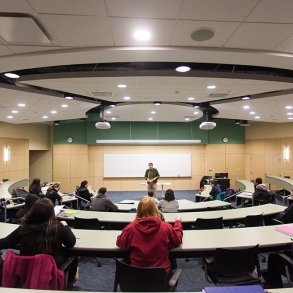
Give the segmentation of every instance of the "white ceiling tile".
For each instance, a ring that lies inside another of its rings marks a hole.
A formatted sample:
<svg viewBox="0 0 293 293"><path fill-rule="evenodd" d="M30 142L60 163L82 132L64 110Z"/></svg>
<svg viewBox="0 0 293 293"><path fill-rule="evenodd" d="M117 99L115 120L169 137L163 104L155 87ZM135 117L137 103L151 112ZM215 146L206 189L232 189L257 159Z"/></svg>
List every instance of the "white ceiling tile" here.
<svg viewBox="0 0 293 293"><path fill-rule="evenodd" d="M60 49L60 47L52 46L25 46L11 45L7 45L8 48L13 52L17 54L22 53L36 52L45 51Z"/></svg>
<svg viewBox="0 0 293 293"><path fill-rule="evenodd" d="M111 34L111 31L109 27L107 18L98 18L91 16L75 16L53 15L40 15L40 19L47 29L52 37L57 40L58 44L62 46L79 46L77 47L86 46L104 46L113 45Z"/></svg>
<svg viewBox="0 0 293 293"><path fill-rule="evenodd" d="M293 23L292 12L293 14L293 1L291 0L261 0L259 4L257 6L248 17L246 21L253 22L257 22L278 23Z"/></svg>
<svg viewBox="0 0 293 293"><path fill-rule="evenodd" d="M130 0L119 1L115 0L106 0L106 4L109 12L109 16L121 17L148 18L176 19L181 5L181 0Z"/></svg>
<svg viewBox="0 0 293 293"><path fill-rule="evenodd" d="M255 6L258 2L258 0L202 0L184 0L183 3L181 12L178 19L204 20L225 21L243 21L248 16L250 12Z"/></svg>
<svg viewBox="0 0 293 293"><path fill-rule="evenodd" d="M222 47L228 39L237 28L241 24L236 22L222 22L200 21L178 21L175 28L171 42L171 45L188 46L199 46ZM215 35L210 40L204 41L195 41L191 39L191 35L195 30L199 30L201 28L208 28L212 30Z"/></svg>
<svg viewBox="0 0 293 293"><path fill-rule="evenodd" d="M239 28L229 40L224 47L239 48L254 49L265 50L269 50L273 48L293 33L293 25L291 24L288 25L284 24L275 24L253 23L243 23Z"/></svg>
<svg viewBox="0 0 293 293"><path fill-rule="evenodd" d="M0 3L0 9L1 13L5 12L16 13L24 13L33 14L34 12L34 11L31 6L27 0L1 0Z"/></svg>
<svg viewBox="0 0 293 293"><path fill-rule="evenodd" d="M111 18L111 24L115 45L122 46L143 46L162 45L166 45L168 44L175 25L175 21L168 20L148 19L137 19L115 18ZM151 35L152 35L150 40L144 42L135 40L133 36L134 32L139 29L144 29L150 31Z"/></svg>
<svg viewBox="0 0 293 293"><path fill-rule="evenodd" d="M0 45L0 56L12 55L13 54L12 50L10 50L7 46L3 45Z"/></svg>
<svg viewBox="0 0 293 293"><path fill-rule="evenodd" d="M89 15L106 16L106 9L103 0L58 0L43 1L37 0L29 0L34 9L38 13L48 14L52 14L85 15Z"/></svg>
<svg viewBox="0 0 293 293"><path fill-rule="evenodd" d="M286 40L282 42L277 46L273 48L274 50L275 51L280 52L293 53L293 36L290 36L290 37L286 39Z"/></svg>

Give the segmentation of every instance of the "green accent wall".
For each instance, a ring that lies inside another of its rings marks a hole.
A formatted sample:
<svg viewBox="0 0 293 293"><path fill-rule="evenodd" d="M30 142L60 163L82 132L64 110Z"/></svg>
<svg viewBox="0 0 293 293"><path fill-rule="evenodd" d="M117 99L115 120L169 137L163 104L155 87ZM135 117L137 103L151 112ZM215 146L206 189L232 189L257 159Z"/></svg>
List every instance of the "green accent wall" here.
<svg viewBox="0 0 293 293"><path fill-rule="evenodd" d="M245 144L245 128L235 124L234 120L220 119L215 119L217 126L212 130L199 130L199 124L203 121L199 120L191 122L110 122L112 129L103 130L94 128L97 121L97 115L89 115L88 119L84 120L73 120L61 121L60 125L54 127L54 144L66 144L68 137L73 137L73 144L96 144L96 140L149 140L153 139L166 140L201 140L201 144L218 144L223 143L221 138L226 137L229 139L228 143L233 144Z"/></svg>

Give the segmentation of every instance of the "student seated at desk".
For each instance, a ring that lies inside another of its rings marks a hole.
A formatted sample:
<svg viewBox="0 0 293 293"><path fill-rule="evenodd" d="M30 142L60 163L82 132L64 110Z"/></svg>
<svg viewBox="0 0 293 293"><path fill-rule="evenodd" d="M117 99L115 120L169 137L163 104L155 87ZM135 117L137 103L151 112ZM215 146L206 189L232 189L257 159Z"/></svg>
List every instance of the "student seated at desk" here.
<svg viewBox="0 0 293 293"><path fill-rule="evenodd" d="M30 194L34 194L38 196L42 197L44 196L41 190L41 186L42 187L40 178L34 178L29 188L29 192Z"/></svg>
<svg viewBox="0 0 293 293"><path fill-rule="evenodd" d="M118 206L111 201L107 196L106 193L107 189L105 187L101 187L98 192L98 194L97 196L93 198L92 205L92 210L99 211L112 211L114 212L118 210Z"/></svg>
<svg viewBox="0 0 293 293"><path fill-rule="evenodd" d="M130 252L130 260L132 265L142 267L160 267L165 269L167 273L171 273L171 263L169 257L169 250L179 246L182 242L183 233L180 215L177 217L173 227L169 223L162 221L157 207L154 201L148 197L143 197L138 205L136 219L124 228L121 234L117 238L116 244L122 250Z"/></svg>
<svg viewBox="0 0 293 293"><path fill-rule="evenodd" d="M58 183L54 183L53 185L49 187L46 193L46 198L49 198L55 206L56 205L60 205L62 200L62 199L58 192L60 188L60 184Z"/></svg>
<svg viewBox="0 0 293 293"><path fill-rule="evenodd" d="M285 212L280 213L278 217L276 218L280 221L284 223L293 223L293 203L289 205L290 206L283 211Z"/></svg>
<svg viewBox="0 0 293 293"><path fill-rule="evenodd" d="M254 204L264 204L271 203L272 201L272 195L269 190L267 186L264 184L258 184L255 191L252 195L254 202Z"/></svg>
<svg viewBox="0 0 293 293"><path fill-rule="evenodd" d="M163 212L167 212L165 213L172 212L178 212L179 207L179 203L178 202L175 198L174 191L171 189L167 189L165 193L164 199L162 199L158 204L158 208Z"/></svg>
<svg viewBox="0 0 293 293"><path fill-rule="evenodd" d="M91 205L91 198L93 195L93 194L89 192L88 187L88 181L84 180L85 181L82 181L79 187L77 187L76 191L76 195L79 196L78 201L80 209L86 209L86 210L90 209ZM86 200L81 200L84 199Z"/></svg>
<svg viewBox="0 0 293 293"><path fill-rule="evenodd" d="M211 182L212 189L211 190L209 194L210 195L211 195L213 199L215 199L217 195L221 193L222 191L220 186L217 180L215 179L214 178Z"/></svg>
<svg viewBox="0 0 293 293"><path fill-rule="evenodd" d="M48 254L53 256L59 268L67 259L65 249L64 251L64 246L70 248L74 246L76 242L75 236L67 225L65 221L60 222L56 219L52 202L46 198L39 198L33 205L27 214L20 226L6 237L1 239L0 240L0 249L8 249L8 248L20 250L20 255L25 256L30 256L38 254ZM69 273L69 282L73 282L77 267L77 261L72 266Z"/></svg>
<svg viewBox="0 0 293 293"><path fill-rule="evenodd" d="M155 196L154 198L154 191L150 190L149 189L148 194L146 197L148 197L152 198L155 202L157 205L159 201L158 200Z"/></svg>
<svg viewBox="0 0 293 293"><path fill-rule="evenodd" d="M35 201L36 201L40 198L35 194L28 194L26 198L25 199L25 203L24 208L23 208L16 213L15 218L18 223L21 221L21 220L28 212L31 208Z"/></svg>

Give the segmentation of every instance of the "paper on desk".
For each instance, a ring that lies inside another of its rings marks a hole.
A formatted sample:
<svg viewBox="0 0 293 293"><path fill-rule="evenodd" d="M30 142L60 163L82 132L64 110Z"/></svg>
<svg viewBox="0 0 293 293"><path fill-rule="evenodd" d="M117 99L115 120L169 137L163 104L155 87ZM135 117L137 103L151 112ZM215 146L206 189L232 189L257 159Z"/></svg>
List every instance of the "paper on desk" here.
<svg viewBox="0 0 293 293"><path fill-rule="evenodd" d="M55 215L56 216L57 216L63 208L65 206L63 205L57 205L54 207Z"/></svg>
<svg viewBox="0 0 293 293"><path fill-rule="evenodd" d="M284 226L280 226L276 227L276 230L280 232L284 233L288 235L293 236L293 225L282 225Z"/></svg>
<svg viewBox="0 0 293 293"><path fill-rule="evenodd" d="M66 209L62 211L62 216L67 217L74 215L78 213L78 210L70 209Z"/></svg>

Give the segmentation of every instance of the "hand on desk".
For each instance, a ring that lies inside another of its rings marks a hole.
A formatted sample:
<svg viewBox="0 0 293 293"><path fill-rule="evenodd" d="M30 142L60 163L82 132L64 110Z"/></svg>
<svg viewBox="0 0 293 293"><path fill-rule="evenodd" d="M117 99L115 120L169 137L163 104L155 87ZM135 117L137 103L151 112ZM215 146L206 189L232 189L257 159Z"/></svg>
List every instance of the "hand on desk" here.
<svg viewBox="0 0 293 293"><path fill-rule="evenodd" d="M175 220L183 221L182 220L182 219L180 215L176 217Z"/></svg>
<svg viewBox="0 0 293 293"><path fill-rule="evenodd" d="M59 222L65 226L68 226L67 222L65 221L61 221Z"/></svg>

